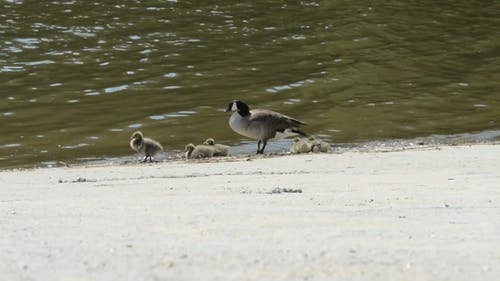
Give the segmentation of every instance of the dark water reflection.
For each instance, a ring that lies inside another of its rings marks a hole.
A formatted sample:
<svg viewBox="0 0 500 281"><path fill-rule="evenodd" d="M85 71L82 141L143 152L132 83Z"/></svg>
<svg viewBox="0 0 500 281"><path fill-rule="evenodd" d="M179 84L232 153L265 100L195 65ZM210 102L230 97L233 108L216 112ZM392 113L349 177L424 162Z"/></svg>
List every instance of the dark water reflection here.
<svg viewBox="0 0 500 281"><path fill-rule="evenodd" d="M0 4L0 163L0 167L26 166L131 155L127 140L133 130L138 129L157 139L170 151L180 151L186 142L200 142L208 135L221 142L235 145L244 140L230 130L227 124L229 116L220 111L229 101L236 98L246 100L251 106L273 109L306 121L308 132L343 143L473 132L499 129L500 90L500 1L254 1L247 3L224 1L34 1L8 0Z"/></svg>

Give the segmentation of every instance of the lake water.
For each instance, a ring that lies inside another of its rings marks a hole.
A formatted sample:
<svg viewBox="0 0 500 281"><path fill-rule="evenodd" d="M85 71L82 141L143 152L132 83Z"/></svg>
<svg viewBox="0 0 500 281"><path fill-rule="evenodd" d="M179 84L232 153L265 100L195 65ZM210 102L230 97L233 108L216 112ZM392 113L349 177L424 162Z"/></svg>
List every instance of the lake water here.
<svg viewBox="0 0 500 281"><path fill-rule="evenodd" d="M5 0L0 5L0 168L45 166L134 155L127 144L134 129L160 141L169 152L180 152L187 142L199 143L207 137L253 152L256 145L245 145L246 139L231 131L228 125L229 114L222 111L230 100L241 99L254 108L267 108L295 117L309 124L303 130L337 143L352 143L466 133L497 132L500 128L500 1L313 1L158 1L39 1Z"/></svg>

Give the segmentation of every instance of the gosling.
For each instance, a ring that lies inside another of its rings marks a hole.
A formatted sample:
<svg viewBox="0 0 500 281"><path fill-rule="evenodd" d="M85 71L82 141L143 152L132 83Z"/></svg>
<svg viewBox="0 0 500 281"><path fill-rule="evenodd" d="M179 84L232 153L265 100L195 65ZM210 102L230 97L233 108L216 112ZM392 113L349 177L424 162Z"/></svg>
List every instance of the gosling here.
<svg viewBox="0 0 500 281"><path fill-rule="evenodd" d="M152 162L152 157L158 153L163 151L163 148L160 143L152 139L148 138L144 138L142 132L136 130L132 135L130 139L130 147L138 153L145 154L145 158L141 162L145 162L149 159L150 162Z"/></svg>
<svg viewBox="0 0 500 281"><path fill-rule="evenodd" d="M229 154L230 146L220 144L216 144L214 139L212 138L208 138L202 143L205 145L213 146L214 148L214 152L213 156L228 156Z"/></svg>
<svg viewBox="0 0 500 281"><path fill-rule="evenodd" d="M213 146L207 145L195 145L191 143L185 146L185 154L186 158L190 159L203 158L209 158L214 156L215 149Z"/></svg>
<svg viewBox="0 0 500 281"><path fill-rule="evenodd" d="M290 148L290 152L293 154L307 153L311 152L311 148L312 148L310 143L300 139L301 138L295 137L297 138L294 138L293 142Z"/></svg>
<svg viewBox="0 0 500 281"><path fill-rule="evenodd" d="M314 138L316 137L311 136L308 140L311 147L311 151L316 153L323 152L330 152L330 145L329 143L322 140L318 140Z"/></svg>

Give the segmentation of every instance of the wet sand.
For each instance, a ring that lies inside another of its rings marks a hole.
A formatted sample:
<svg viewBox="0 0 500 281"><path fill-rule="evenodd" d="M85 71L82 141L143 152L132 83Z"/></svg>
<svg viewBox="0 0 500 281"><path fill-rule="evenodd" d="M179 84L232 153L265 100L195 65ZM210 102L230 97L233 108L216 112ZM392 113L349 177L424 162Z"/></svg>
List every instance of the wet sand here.
<svg viewBox="0 0 500 281"><path fill-rule="evenodd" d="M493 144L466 146L445 146L386 152L351 152L274 157L249 157L227 158L220 161L177 161L148 164L117 165L6 171L0 172L0 280L454 280L498 280L500 270L500 146Z"/></svg>

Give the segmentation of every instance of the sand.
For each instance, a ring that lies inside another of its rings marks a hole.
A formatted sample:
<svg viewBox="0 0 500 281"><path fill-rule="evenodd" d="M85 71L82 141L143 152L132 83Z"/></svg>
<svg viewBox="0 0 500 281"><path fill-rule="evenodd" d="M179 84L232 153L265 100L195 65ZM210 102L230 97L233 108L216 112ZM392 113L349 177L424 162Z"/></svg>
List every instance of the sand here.
<svg viewBox="0 0 500 281"><path fill-rule="evenodd" d="M273 157L241 157L218 162L180 161L145 164L39 169L0 172L0 280L385 280L499 280L500 272L500 146L493 144L437 147L388 152L351 152Z"/></svg>

